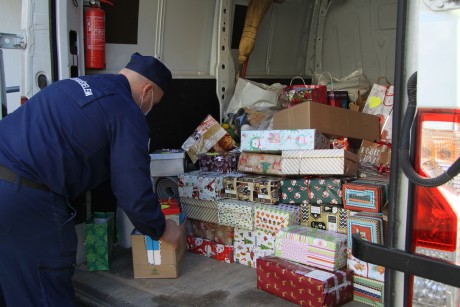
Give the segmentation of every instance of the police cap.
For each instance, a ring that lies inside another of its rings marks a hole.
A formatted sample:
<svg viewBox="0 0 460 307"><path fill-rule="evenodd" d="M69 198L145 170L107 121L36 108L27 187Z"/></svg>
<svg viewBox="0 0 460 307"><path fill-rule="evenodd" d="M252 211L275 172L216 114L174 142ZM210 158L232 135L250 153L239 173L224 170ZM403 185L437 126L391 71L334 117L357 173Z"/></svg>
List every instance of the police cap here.
<svg viewBox="0 0 460 307"><path fill-rule="evenodd" d="M126 66L126 68L134 71L142 75L147 78L153 82L158 86L165 92L171 83L172 75L169 69L159 60L152 56L144 56L136 52L132 54L130 62Z"/></svg>

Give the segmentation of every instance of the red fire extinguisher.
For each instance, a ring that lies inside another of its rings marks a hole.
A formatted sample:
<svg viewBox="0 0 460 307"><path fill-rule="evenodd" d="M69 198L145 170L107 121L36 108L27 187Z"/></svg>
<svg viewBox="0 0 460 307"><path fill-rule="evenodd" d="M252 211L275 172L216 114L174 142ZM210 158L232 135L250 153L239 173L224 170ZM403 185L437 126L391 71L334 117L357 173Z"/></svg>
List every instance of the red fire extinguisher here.
<svg viewBox="0 0 460 307"><path fill-rule="evenodd" d="M99 2L103 2L112 5L112 3L106 0L95 1L91 0L90 3L90 7L86 7L84 12L85 34L85 65L86 69L105 69L105 12L100 8Z"/></svg>

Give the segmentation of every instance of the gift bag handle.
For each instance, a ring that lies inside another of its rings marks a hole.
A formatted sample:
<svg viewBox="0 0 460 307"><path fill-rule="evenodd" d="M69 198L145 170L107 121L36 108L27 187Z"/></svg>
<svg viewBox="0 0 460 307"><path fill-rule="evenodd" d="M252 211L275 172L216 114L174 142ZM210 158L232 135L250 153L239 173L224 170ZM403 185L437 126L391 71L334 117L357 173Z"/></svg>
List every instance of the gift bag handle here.
<svg viewBox="0 0 460 307"><path fill-rule="evenodd" d="M329 76L331 85L331 91L334 91L334 84L333 79L331 75L328 71L325 71L321 73L318 78L318 85L320 85L320 81L323 75L326 74ZM326 85L327 87L327 82Z"/></svg>
<svg viewBox="0 0 460 307"><path fill-rule="evenodd" d="M294 79L301 79L303 83L303 85L307 85L306 84L303 78L299 76L296 76L292 78L290 84L291 87L292 85L292 83Z"/></svg>

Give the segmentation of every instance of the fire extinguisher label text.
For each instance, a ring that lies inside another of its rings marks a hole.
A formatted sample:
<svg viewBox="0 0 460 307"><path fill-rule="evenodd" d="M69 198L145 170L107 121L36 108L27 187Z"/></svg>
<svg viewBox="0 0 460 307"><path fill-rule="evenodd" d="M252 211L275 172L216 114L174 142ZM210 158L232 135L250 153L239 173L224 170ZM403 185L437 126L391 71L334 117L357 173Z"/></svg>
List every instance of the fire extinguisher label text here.
<svg viewBox="0 0 460 307"><path fill-rule="evenodd" d="M105 17L100 17L92 16L87 18L88 27L87 30L87 44L89 49L98 50L104 50L105 46Z"/></svg>

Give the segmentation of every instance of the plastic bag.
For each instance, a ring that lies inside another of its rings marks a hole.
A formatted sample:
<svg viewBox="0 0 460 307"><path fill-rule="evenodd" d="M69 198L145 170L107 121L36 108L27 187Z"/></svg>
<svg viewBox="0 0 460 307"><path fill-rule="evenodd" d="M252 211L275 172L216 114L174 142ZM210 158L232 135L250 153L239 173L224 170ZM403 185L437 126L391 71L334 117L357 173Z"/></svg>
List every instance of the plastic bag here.
<svg viewBox="0 0 460 307"><path fill-rule="evenodd" d="M257 108L262 109L279 108L279 97L282 90L285 86L279 83L275 83L269 86L269 85L248 80L243 78L239 78L236 85L234 93L225 112L226 116L233 113L242 108Z"/></svg>
<svg viewBox="0 0 460 307"><path fill-rule="evenodd" d="M238 144L240 141L240 134L242 130L266 130L272 128L272 123L273 115L275 111L267 109L259 108L251 108L241 108L234 113L230 113L226 121L236 136L235 140Z"/></svg>
<svg viewBox="0 0 460 307"><path fill-rule="evenodd" d="M363 73L361 68L342 78L343 79L332 78L333 82L333 89L331 84L328 84L330 80L328 80L321 78L321 74L315 74L315 79L317 84L327 84L329 90L338 90L336 91L347 90L350 101L354 103L358 100L359 93L363 94L363 93L368 91L371 87L371 83L370 82Z"/></svg>
<svg viewBox="0 0 460 307"><path fill-rule="evenodd" d="M328 76L330 82L327 83L328 88L327 93L327 104L333 106L348 109L349 107L349 103L350 103L348 95L348 91L344 90L338 90L334 88L334 82L332 77L330 73L328 72L323 72L318 79L318 83L322 83L321 82L323 76Z"/></svg>

